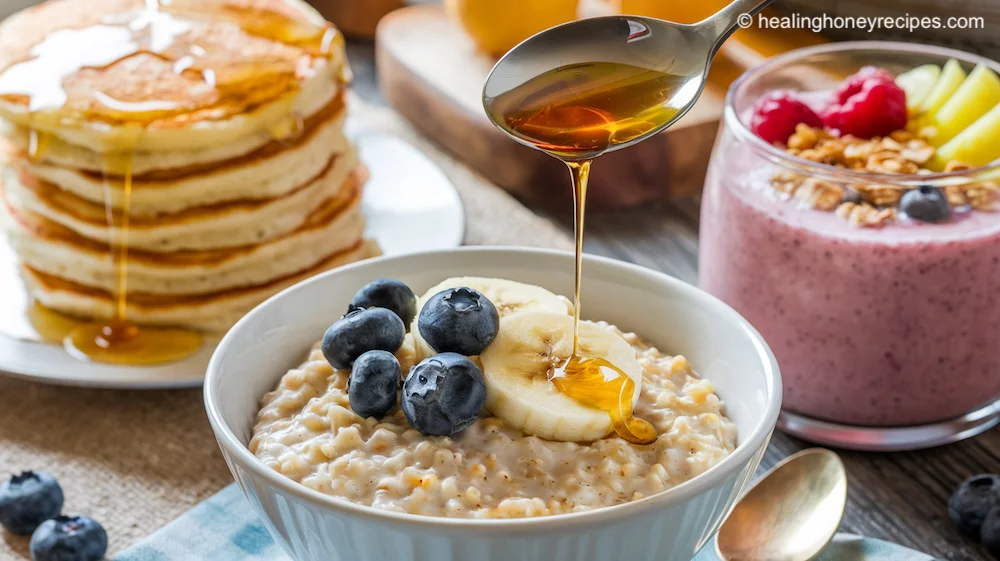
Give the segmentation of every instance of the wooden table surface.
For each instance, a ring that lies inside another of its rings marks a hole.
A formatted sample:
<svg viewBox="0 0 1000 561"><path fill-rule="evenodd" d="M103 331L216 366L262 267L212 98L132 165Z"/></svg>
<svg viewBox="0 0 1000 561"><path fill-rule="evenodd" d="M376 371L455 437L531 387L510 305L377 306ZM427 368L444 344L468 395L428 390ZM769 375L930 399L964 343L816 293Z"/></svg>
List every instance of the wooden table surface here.
<svg viewBox="0 0 1000 561"><path fill-rule="evenodd" d="M840 531L885 539L925 552L943 560L968 561L988 561L993 559L976 541L960 534L947 517L946 507L949 496L961 481L974 474L1000 471L1000 430L994 429L978 437L955 444L919 452L884 454L839 451L848 471L849 482L848 505ZM639 209L587 215L584 251L631 262L666 273L693 284L697 284L697 243L699 202L695 197L674 202L645 206ZM375 81L373 46L369 43L351 41L348 46L348 55L355 74L354 90L369 102L385 103ZM804 441L776 432L763 461L761 470L767 469L789 454L810 446ZM551 218L568 232L572 233L572 219L567 208L566 215ZM954 376L958 383L961 373L942 372L942 376Z"/></svg>

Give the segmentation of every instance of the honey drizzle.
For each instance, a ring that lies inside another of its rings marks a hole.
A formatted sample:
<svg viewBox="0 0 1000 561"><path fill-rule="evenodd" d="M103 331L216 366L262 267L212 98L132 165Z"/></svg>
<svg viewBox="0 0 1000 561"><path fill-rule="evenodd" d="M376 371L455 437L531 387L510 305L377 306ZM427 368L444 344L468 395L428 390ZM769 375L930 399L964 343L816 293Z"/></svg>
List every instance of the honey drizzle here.
<svg viewBox="0 0 1000 561"><path fill-rule="evenodd" d="M105 160L104 187L105 191L105 208L109 233L108 247L111 253L115 274L114 307L113 318L109 321L83 323L70 331L63 340L64 347L73 357L113 364L146 365L178 360L196 352L201 346L202 338L200 333L180 328L140 327L129 320L127 314L129 233L132 189L132 148L140 135L135 134L128 150L120 154L106 155ZM112 200L113 180L109 169L122 169L122 203L116 218Z"/></svg>
<svg viewBox="0 0 1000 561"><path fill-rule="evenodd" d="M115 322L127 323L126 311L127 305L126 299L128 282L128 260L131 200L132 190L132 169L133 159L130 152L125 158L121 209L120 234L115 255L116 281L115 300ZM111 189L110 181L105 178L105 196L109 227L114 224ZM109 247L114 251L114 245L109 243Z"/></svg>
<svg viewBox="0 0 1000 561"><path fill-rule="evenodd" d="M236 22L246 33L301 48L311 55L328 57L344 39L330 24L314 25L278 13L255 8L229 10L203 4L195 0L170 0L170 13L161 9L160 0L144 0L144 10L106 16L101 23L78 29L63 29L49 35L31 50L32 57L0 71L0 98L28 99L28 157L35 162L41 162L53 128L81 126L87 119L121 121L124 134L112 138L104 148L114 150L104 158L105 205L109 237L117 233L118 240L108 239L115 275L112 319L105 322L86 322L50 310L34 301L25 312L29 323L43 339L61 341L69 353L81 359L120 364L152 364L180 359L201 348L201 334L183 329L148 327L139 328L128 319L128 244L132 185L132 153L142 133L150 123L184 108L180 102L164 100L122 101L100 92L93 94L101 110L85 112L69 108L62 80L85 68L106 68L137 53L146 52L174 61L173 71L178 74L190 70L199 71L205 83L225 97L255 85L239 72L226 84L218 84L216 68L198 66L198 59L208 54L202 47L187 40L179 41L191 28L189 17L215 16ZM289 142L303 132L302 116L292 112L269 129L275 140ZM122 203L116 220L112 193L115 173L121 174ZM275 67L262 64L257 70L266 77ZM340 77L343 82L350 78L345 74Z"/></svg>
<svg viewBox="0 0 1000 561"><path fill-rule="evenodd" d="M573 187L574 217L575 262L574 309L573 358L578 355L579 347L579 326L581 306L582 262L582 252L584 229L584 224L587 190L592 159L578 162L574 161L566 161L569 170Z"/></svg>
<svg viewBox="0 0 1000 561"><path fill-rule="evenodd" d="M487 102L493 121L517 139L565 162L569 169L573 186L575 262L573 353L564 364L550 372L550 380L560 392L581 403L605 411L610 417L615 433L632 443L649 444L657 438L656 430L649 422L635 417L633 407L636 385L628 375L604 358L587 356L579 341L584 223L588 182L592 160L613 146L634 140L670 121L681 108L671 105L681 88L692 81L692 77L675 76L649 69L609 62L570 65L544 73ZM610 369L616 376L605 376L604 369Z"/></svg>
<svg viewBox="0 0 1000 561"><path fill-rule="evenodd" d="M606 359L598 357L584 357L579 342L579 328L581 309L582 266L584 223L588 182L592 159L580 161L566 161L573 185L574 215L575 264L573 352L561 369L555 369L550 379L559 391L582 404L600 409L608 413L614 430L620 437L637 444L649 444L657 438L656 429L647 421L634 417L633 402L635 383L627 374ZM603 368L611 369L618 375L610 379L604 375Z"/></svg>

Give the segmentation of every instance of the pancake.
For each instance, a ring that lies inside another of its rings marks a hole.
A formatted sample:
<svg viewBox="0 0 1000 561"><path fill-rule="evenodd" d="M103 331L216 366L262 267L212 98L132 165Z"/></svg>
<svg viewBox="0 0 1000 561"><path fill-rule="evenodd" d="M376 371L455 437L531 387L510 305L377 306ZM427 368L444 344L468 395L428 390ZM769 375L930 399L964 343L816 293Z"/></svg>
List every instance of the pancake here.
<svg viewBox="0 0 1000 561"><path fill-rule="evenodd" d="M30 295L42 306L82 319L123 321L140 327L135 336L141 339L148 324L215 332L227 328L243 314L275 292L319 272L378 254L376 243L365 239L362 192L367 173L343 131L348 71L341 34L302 0L50 0L0 22L0 137L0 226L8 232Z"/></svg>
<svg viewBox="0 0 1000 561"><path fill-rule="evenodd" d="M247 154L226 161L133 174L130 211L133 216L151 216L176 212L197 206L210 205L228 201L273 198L289 193L317 175L327 164L332 154L342 154L348 150L348 142L343 132L345 114L342 97L337 97L323 110L305 121L302 133L289 140L274 140ZM121 209L123 192L121 176L108 177L107 181L114 189L105 191L106 177L102 172L88 171L84 168L33 162L23 150L10 147L8 158L30 174L88 201L105 206L107 194L114 209ZM45 149L46 154L53 154L52 149Z"/></svg>
<svg viewBox="0 0 1000 561"><path fill-rule="evenodd" d="M311 268L331 254L351 248L362 238L365 223L360 210L361 186L355 181L315 210L303 226L291 233L262 244L222 250L176 252L168 254L131 251L128 264L128 285L131 292L160 295L195 295L264 284L293 273ZM9 206L3 204L0 208L0 221L7 229L12 247L23 263L34 270L108 292L116 290L117 271L107 245L82 238L70 230L33 213L20 214Z"/></svg>
<svg viewBox="0 0 1000 561"><path fill-rule="evenodd" d="M244 135L208 146L180 146L167 150L152 150L137 148L131 151L130 165L133 174L139 176L161 172L172 173L176 170L185 170L191 168L205 168L213 164L237 159L259 150L282 137L282 128L291 127L297 121L290 121L287 112L293 109L273 105L266 108L277 116L267 119L274 124L258 128L249 127ZM126 170L122 158L108 158L106 154L72 143L50 134L34 137L41 145L35 156L39 162L67 168L73 168L99 174L108 173L120 176L125 174ZM32 135L27 127L0 120L0 136L4 136L24 152L30 151L32 143ZM320 114L324 108L339 102L343 103L344 89L330 84L329 89L317 97L317 107L294 111L293 115L303 115L305 120Z"/></svg>
<svg viewBox="0 0 1000 561"><path fill-rule="evenodd" d="M127 304L127 316L130 321L143 325L170 326L212 332L225 331L248 311L274 294L296 283L327 270L380 254L378 247L371 240L362 240L354 247L334 254L310 269L272 281L265 285L193 297L153 296L130 292ZM111 294L74 283L22 266L22 276L31 295L45 307L74 317L108 319L114 318L116 300Z"/></svg>
<svg viewBox="0 0 1000 561"><path fill-rule="evenodd" d="M345 81L348 72L341 35L302 0L175 0L149 9L143 0L52 0L9 17L0 28L0 117L92 152L199 152L212 147L230 148L239 143L248 152L267 142L265 133L277 129L291 115L309 116L322 108Z"/></svg>
<svg viewBox="0 0 1000 561"><path fill-rule="evenodd" d="M265 242L293 231L301 226L318 205L341 190L351 179L358 165L356 150L352 149L345 154L333 157L319 175L289 194L269 200L237 201L193 208L163 217L133 217L129 223L128 242L130 249L164 253L186 250L200 250L242 246ZM17 174L7 167L2 174L3 188L8 201L15 210L34 213L65 227L85 238L106 243L111 237L108 226L106 210L103 205L86 201L26 174Z"/></svg>

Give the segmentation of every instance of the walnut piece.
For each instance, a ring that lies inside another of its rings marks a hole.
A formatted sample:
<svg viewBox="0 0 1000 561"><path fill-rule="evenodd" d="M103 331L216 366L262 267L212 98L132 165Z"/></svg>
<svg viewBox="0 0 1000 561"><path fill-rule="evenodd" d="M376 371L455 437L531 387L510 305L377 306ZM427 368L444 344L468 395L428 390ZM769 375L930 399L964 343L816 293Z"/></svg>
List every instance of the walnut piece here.
<svg viewBox="0 0 1000 561"><path fill-rule="evenodd" d="M984 211L996 211L1000 210L1000 186L990 180L977 183L971 184L965 193L973 209Z"/></svg>
<svg viewBox="0 0 1000 561"><path fill-rule="evenodd" d="M795 190L794 197L807 203L813 208L819 210L834 210L843 198L844 192L843 188L832 183L812 178L808 178Z"/></svg>
<svg viewBox="0 0 1000 561"><path fill-rule="evenodd" d="M847 220L851 226L858 227L880 227L896 220L897 216L897 212L895 208L889 208L879 209L867 203L860 203L846 202L839 205L835 211L838 216Z"/></svg>
<svg viewBox="0 0 1000 561"><path fill-rule="evenodd" d="M864 201L876 207L893 207L898 205L903 192L899 187L892 185L886 185L872 184L870 185L858 185L856 188Z"/></svg>

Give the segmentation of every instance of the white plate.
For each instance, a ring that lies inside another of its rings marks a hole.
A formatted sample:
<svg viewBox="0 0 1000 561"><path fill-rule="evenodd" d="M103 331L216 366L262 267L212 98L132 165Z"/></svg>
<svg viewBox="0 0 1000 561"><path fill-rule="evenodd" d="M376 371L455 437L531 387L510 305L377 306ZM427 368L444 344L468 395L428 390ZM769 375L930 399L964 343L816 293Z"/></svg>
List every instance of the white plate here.
<svg viewBox="0 0 1000 561"><path fill-rule="evenodd" d="M361 159L371 173L361 204L367 220L366 236L376 239L385 255L395 255L417 251L449 248L461 245L464 234L464 212L457 193L447 177L429 158L401 139L382 133L365 133L356 138ZM6 239L0 235L0 373L53 384L124 389L183 388L200 386L215 344L206 345L196 354L181 361L153 367L128 367L81 362L69 356L61 346L39 341L23 314L29 301L18 276L15 257Z"/></svg>

